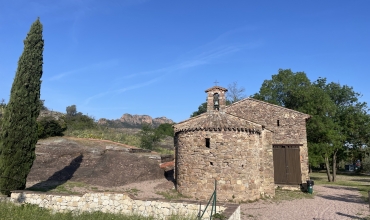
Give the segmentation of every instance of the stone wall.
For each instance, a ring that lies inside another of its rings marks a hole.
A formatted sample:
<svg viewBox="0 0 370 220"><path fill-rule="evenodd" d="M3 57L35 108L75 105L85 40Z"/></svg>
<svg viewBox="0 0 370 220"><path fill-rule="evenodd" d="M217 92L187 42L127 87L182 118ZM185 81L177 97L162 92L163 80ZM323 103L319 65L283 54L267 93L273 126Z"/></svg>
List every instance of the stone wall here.
<svg viewBox="0 0 370 220"><path fill-rule="evenodd" d="M211 88L206 90L205 92L207 93L207 111L212 111L214 108L213 95L216 93L220 94L219 95L219 110L221 110L221 111L225 108L226 104L226 97L225 95L227 91L227 89L217 86L215 86Z"/></svg>
<svg viewBox="0 0 370 220"><path fill-rule="evenodd" d="M307 144L306 121L310 116L306 114L302 113L282 107L257 100L251 98L247 98L226 107L225 112L265 126L268 129L274 132L272 144L303 144L300 148L301 172L302 176L301 177L303 183L309 178L308 173L308 153Z"/></svg>
<svg viewBox="0 0 370 220"><path fill-rule="evenodd" d="M213 191L215 180L217 180L217 197L218 201L231 201L235 202L253 200L266 196L275 196L274 186L273 160L272 149L272 135L270 131L264 130L256 132L245 130L214 129L216 130L203 130L185 131L177 132L175 136L176 156L176 172L177 190L182 194L203 200L209 198ZM209 138L209 149L206 145L206 138Z"/></svg>
<svg viewBox="0 0 370 220"><path fill-rule="evenodd" d="M35 204L41 207L53 210L59 212L67 211L78 212L82 212L86 211L90 212L95 211L99 211L107 213L112 213L137 214L145 216L153 216L157 219L164 219L171 215L196 216L199 210L199 202L185 201L148 200L139 200L131 198L128 194L118 193L89 193L82 195L73 195L49 194L40 192L24 191L13 191L10 200L15 203L24 203ZM216 208L218 213L222 213L230 220L240 220L240 206L235 204L219 204ZM211 209L209 207L203 219L209 218ZM206 208L203 201L202 209Z"/></svg>

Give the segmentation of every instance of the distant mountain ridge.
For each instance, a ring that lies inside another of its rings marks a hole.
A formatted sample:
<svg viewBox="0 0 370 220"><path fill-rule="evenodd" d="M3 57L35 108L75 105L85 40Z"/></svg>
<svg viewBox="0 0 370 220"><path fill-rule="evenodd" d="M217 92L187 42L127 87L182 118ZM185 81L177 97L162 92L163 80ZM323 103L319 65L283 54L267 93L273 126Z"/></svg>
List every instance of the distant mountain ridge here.
<svg viewBox="0 0 370 220"><path fill-rule="evenodd" d="M103 118L102 118L98 120L98 124L116 128L141 128L143 123L154 125L152 126L157 127L161 124L168 123L173 125L174 121L165 117L152 118L151 116L145 115L133 115L126 113L119 119L111 120Z"/></svg>

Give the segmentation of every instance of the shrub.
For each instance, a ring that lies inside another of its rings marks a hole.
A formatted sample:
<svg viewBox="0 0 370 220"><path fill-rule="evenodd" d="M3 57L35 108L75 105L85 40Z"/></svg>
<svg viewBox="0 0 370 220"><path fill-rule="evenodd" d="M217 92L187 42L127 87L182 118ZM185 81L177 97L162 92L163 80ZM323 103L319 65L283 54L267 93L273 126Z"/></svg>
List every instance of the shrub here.
<svg viewBox="0 0 370 220"><path fill-rule="evenodd" d="M362 169L365 171L370 172L370 156L367 156L363 158L362 163Z"/></svg>
<svg viewBox="0 0 370 220"><path fill-rule="evenodd" d="M143 124L142 129L140 132L140 147L144 149L147 149L152 150L160 141L163 137L163 135L158 129L152 128L154 127L150 124Z"/></svg>
<svg viewBox="0 0 370 220"><path fill-rule="evenodd" d="M57 120L50 116L46 116L48 117L44 117L37 122L38 124L38 137L40 138L44 138L56 136L63 136L63 131L65 131L67 127L66 128L66 124L63 119Z"/></svg>
<svg viewBox="0 0 370 220"><path fill-rule="evenodd" d="M67 129L72 130L80 130L96 128L97 127L97 123L96 125L94 118L90 117L91 116L84 115L81 113L77 113L77 114L72 116L68 115L66 117Z"/></svg>
<svg viewBox="0 0 370 220"><path fill-rule="evenodd" d="M172 124L166 123L159 125L156 129L160 134L172 137L174 136L174 130L172 126Z"/></svg>

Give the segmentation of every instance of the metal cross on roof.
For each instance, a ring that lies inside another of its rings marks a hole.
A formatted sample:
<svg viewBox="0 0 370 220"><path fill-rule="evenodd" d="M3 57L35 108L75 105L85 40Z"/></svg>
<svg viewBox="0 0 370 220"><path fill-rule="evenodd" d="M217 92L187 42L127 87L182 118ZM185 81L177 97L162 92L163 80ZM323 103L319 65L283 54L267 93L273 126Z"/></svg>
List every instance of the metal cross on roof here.
<svg viewBox="0 0 370 220"><path fill-rule="evenodd" d="M217 83L219 83L217 80L214 82L217 87Z"/></svg>

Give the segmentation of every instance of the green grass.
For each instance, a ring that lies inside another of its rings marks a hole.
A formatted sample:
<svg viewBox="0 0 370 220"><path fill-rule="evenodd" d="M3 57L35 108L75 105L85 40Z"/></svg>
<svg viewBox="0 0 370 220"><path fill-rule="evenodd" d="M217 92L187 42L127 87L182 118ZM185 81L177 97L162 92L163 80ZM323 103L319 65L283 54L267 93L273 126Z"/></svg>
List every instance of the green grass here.
<svg viewBox="0 0 370 220"><path fill-rule="evenodd" d="M137 196L140 191L141 190L134 188L130 188L132 189L128 189L124 192Z"/></svg>
<svg viewBox="0 0 370 220"><path fill-rule="evenodd" d="M176 191L178 190L173 189L171 190L165 191L161 192L163 191L156 192L156 194L161 195L166 199L169 200L173 200L185 198L189 198L188 197L181 194Z"/></svg>
<svg viewBox="0 0 370 220"><path fill-rule="evenodd" d="M317 185L332 185L345 186L354 187L358 189L364 201L368 201L369 199L368 195L368 191L370 191L370 176L359 174L337 174L336 178L336 182L328 182L326 173L311 173L310 176L311 180L314 180L314 184Z"/></svg>
<svg viewBox="0 0 370 220"><path fill-rule="evenodd" d="M37 205L24 204L20 205L16 205L12 203L8 202L0 202L0 220L153 220L157 218L153 217L154 216L146 217L134 214L126 215L128 214L116 214L97 212L88 213L90 212L84 212L77 214L71 212L61 213L52 213L50 210L38 207ZM191 216L173 215L166 219L169 220L196 220L196 218Z"/></svg>
<svg viewBox="0 0 370 220"><path fill-rule="evenodd" d="M80 182L68 181L64 183L59 185L59 184L42 187L31 187L26 189L29 190L33 191L50 192L54 192L66 194L79 194L72 190L72 188L77 187L82 187L87 188L89 187L88 184Z"/></svg>
<svg viewBox="0 0 370 220"><path fill-rule="evenodd" d="M170 155L168 154L174 155L174 150L171 150L166 148L158 147L154 147L153 151L154 151L162 155Z"/></svg>
<svg viewBox="0 0 370 220"><path fill-rule="evenodd" d="M138 135L134 134L123 133L122 131L118 129L106 128L99 128L95 129L75 130L68 130L64 132L65 135L70 136L82 138L89 138L105 140L109 140L120 143L125 144L132 146L139 147L140 145L140 138Z"/></svg>
<svg viewBox="0 0 370 220"><path fill-rule="evenodd" d="M64 213L56 213L54 214L50 211L46 209L41 208L36 205L25 204L21 205L16 205L9 202L0 202L0 220L96 220L142 220L154 220L154 217L145 217L137 215L128 215L112 214L99 212L87 213L89 212L84 212L77 215L70 212Z"/></svg>
<svg viewBox="0 0 370 220"><path fill-rule="evenodd" d="M127 133L119 129L107 128L96 128L96 129L74 130L68 130L63 133L67 136L69 136L81 138L88 138L113 141L119 143L126 144L131 146L140 147L140 138L137 134L131 133ZM174 154L174 152L175 151L158 146L152 150L161 154Z"/></svg>
<svg viewBox="0 0 370 220"><path fill-rule="evenodd" d="M301 199L312 199L314 198L314 194L310 194L300 191L294 191L288 190L276 189L275 192L275 197L271 199L273 200L271 201L279 202L284 200L288 200L288 201L292 200Z"/></svg>

